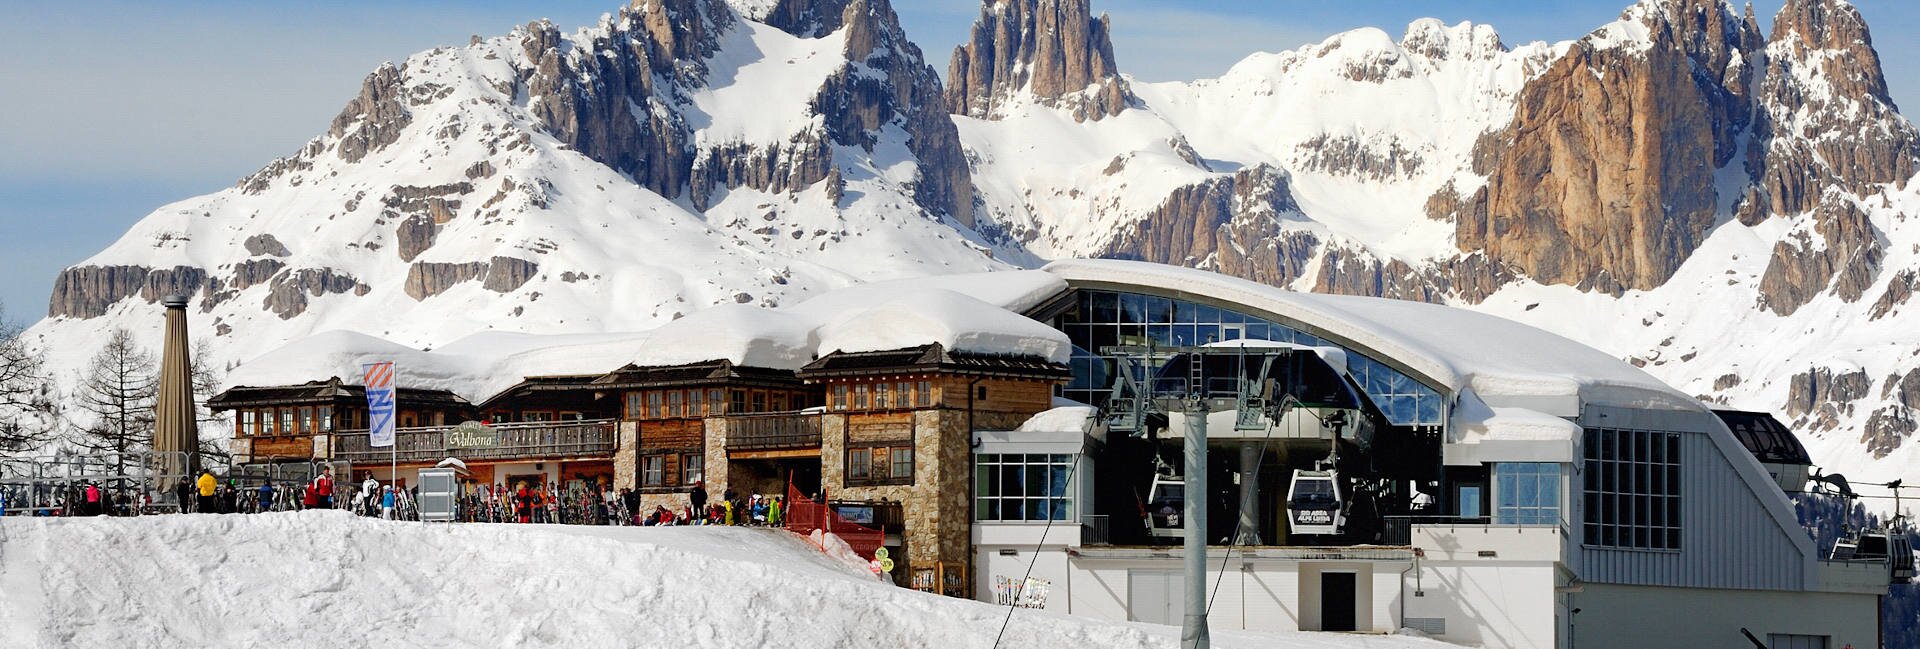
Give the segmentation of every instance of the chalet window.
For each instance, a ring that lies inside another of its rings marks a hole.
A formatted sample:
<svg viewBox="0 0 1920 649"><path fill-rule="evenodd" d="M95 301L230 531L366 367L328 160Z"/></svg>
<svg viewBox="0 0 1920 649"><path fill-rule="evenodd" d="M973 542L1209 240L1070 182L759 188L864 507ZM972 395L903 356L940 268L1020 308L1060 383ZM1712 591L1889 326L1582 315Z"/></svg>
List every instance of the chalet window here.
<svg viewBox="0 0 1920 649"><path fill-rule="evenodd" d="M717 415L723 414L725 410L725 406L724 391L720 389L711 389L707 391L706 401L708 410L710 414Z"/></svg>
<svg viewBox="0 0 1920 649"><path fill-rule="evenodd" d="M704 455L694 453L681 455L682 479L682 484L691 485L704 479Z"/></svg>
<svg viewBox="0 0 1920 649"><path fill-rule="evenodd" d="M694 417L703 416L709 414L706 409L706 403L704 397L705 393L703 390L695 389L688 392L688 403L687 414Z"/></svg>
<svg viewBox="0 0 1920 649"><path fill-rule="evenodd" d="M738 414L749 412L746 407L746 392L743 390L730 390L730 397L729 412Z"/></svg>
<svg viewBox="0 0 1920 649"><path fill-rule="evenodd" d="M642 393L637 391L630 391L626 393L625 406L625 418L630 419L640 419L644 417Z"/></svg>
<svg viewBox="0 0 1920 649"><path fill-rule="evenodd" d="M648 391L646 398L647 405L646 412L646 418L661 418L663 414L662 399L661 393L657 391Z"/></svg>
<svg viewBox="0 0 1920 649"><path fill-rule="evenodd" d="M551 411L523 411L523 421L530 422L550 422L554 420L554 413Z"/></svg>
<svg viewBox="0 0 1920 649"><path fill-rule="evenodd" d="M302 432L310 434L318 430L315 423L314 408L310 406L300 408L300 412L301 428Z"/></svg>
<svg viewBox="0 0 1920 649"><path fill-rule="evenodd" d="M399 426L405 428L417 427L417 418L416 413L409 411L403 411L399 417Z"/></svg>
<svg viewBox="0 0 1920 649"><path fill-rule="evenodd" d="M770 407L772 411L779 412L783 412L788 410L788 394L784 392L775 392L770 394Z"/></svg>
<svg viewBox="0 0 1920 649"><path fill-rule="evenodd" d="M676 418L684 416L683 406L684 392L679 390L675 390L667 393L667 416Z"/></svg>
<svg viewBox="0 0 1920 649"><path fill-rule="evenodd" d="M913 449L911 445L902 444L849 448L847 456L846 481L849 485L910 485L913 481Z"/></svg>
<svg viewBox="0 0 1920 649"><path fill-rule="evenodd" d="M750 412L758 413L767 411L767 393L764 391L756 390L751 392L751 408Z"/></svg>
<svg viewBox="0 0 1920 649"><path fill-rule="evenodd" d="M664 486L665 482L665 455L649 455L642 458L642 485L650 487Z"/></svg>
<svg viewBox="0 0 1920 649"><path fill-rule="evenodd" d="M566 411L559 414L559 419L562 421L568 421L572 422L583 421L586 419L585 414L577 411Z"/></svg>
<svg viewBox="0 0 1920 649"><path fill-rule="evenodd" d="M333 408L330 405L328 406L321 406L317 408L317 413L319 424L319 430L323 432L330 432L334 430Z"/></svg>
<svg viewBox="0 0 1920 649"><path fill-rule="evenodd" d="M279 426L280 430L283 434L297 434L294 417L295 415L294 409L290 408L280 408L278 412L280 420Z"/></svg>
<svg viewBox="0 0 1920 649"><path fill-rule="evenodd" d="M988 391L986 386L982 385L976 387L976 401L980 401L983 402L987 400Z"/></svg>
<svg viewBox="0 0 1920 649"><path fill-rule="evenodd" d="M844 384L836 384L831 387L830 406L832 410L845 410L848 406L848 386Z"/></svg>
<svg viewBox="0 0 1920 649"><path fill-rule="evenodd" d="M913 406L912 394L910 384L906 382L897 382L894 386L894 405L898 408L908 408Z"/></svg>
<svg viewBox="0 0 1920 649"><path fill-rule="evenodd" d="M870 408L869 393L869 385L864 384L857 384L853 386L853 401L851 407L857 410L865 410Z"/></svg>
<svg viewBox="0 0 1920 649"><path fill-rule="evenodd" d="M849 448L846 470L847 479L849 483L864 482L871 479L871 472L873 449L869 448Z"/></svg>
<svg viewBox="0 0 1920 649"><path fill-rule="evenodd" d="M927 381L918 381L916 386L915 399L915 405L918 407L930 407L932 403L932 391L931 382Z"/></svg>
<svg viewBox="0 0 1920 649"><path fill-rule="evenodd" d="M240 433L243 435L253 435L258 434L258 421L256 411L250 410L242 410L240 413Z"/></svg>
<svg viewBox="0 0 1920 649"><path fill-rule="evenodd" d="M886 409L893 406L891 395L890 384L882 382L874 385L874 400L876 409Z"/></svg>

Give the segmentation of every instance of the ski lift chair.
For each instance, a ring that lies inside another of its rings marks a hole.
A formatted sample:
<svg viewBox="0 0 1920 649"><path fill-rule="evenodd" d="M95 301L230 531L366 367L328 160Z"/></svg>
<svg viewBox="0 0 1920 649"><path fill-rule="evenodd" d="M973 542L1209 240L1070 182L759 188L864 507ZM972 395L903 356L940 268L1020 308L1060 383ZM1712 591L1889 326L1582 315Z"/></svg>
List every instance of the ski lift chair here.
<svg viewBox="0 0 1920 649"><path fill-rule="evenodd" d="M1344 499L1338 485L1338 472L1330 470L1302 470L1294 470L1288 493L1288 519L1291 533L1303 535L1339 535L1345 524Z"/></svg>

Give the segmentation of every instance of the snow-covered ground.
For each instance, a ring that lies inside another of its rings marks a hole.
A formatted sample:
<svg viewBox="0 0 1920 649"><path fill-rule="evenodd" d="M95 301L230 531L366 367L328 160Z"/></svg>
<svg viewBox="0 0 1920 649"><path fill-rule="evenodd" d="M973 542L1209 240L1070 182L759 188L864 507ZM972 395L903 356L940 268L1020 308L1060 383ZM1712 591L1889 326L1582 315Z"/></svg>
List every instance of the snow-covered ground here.
<svg viewBox="0 0 1920 649"><path fill-rule="evenodd" d="M991 647L1007 608L914 592L876 581L859 568L821 553L801 537L778 531L740 528L621 528L465 524L427 525L357 518L338 511L248 515L197 515L112 519L0 518L0 646L9 647L895 647ZM1000 647L1177 647L1178 627L1111 622L1021 609L1013 617ZM1390 649L1452 646L1409 637L1305 633L1233 633L1215 633L1215 646Z"/></svg>

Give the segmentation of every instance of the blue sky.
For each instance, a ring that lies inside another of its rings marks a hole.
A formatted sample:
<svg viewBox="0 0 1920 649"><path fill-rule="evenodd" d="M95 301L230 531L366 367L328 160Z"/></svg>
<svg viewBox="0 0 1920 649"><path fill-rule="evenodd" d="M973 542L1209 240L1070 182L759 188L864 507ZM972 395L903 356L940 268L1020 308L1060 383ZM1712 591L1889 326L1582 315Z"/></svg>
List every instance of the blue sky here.
<svg viewBox="0 0 1920 649"><path fill-rule="evenodd" d="M619 0L558 0L540 3L475 1L218 2L189 1L158 4L116 1L11 3L0 27L0 87L7 88L0 121L0 261L0 301L15 321L40 318L57 272L107 246L139 218L165 203L220 189L320 133L375 65L436 46L465 43L471 34L496 35L542 15L571 30L619 6ZM1429 16L1494 24L1509 44L1577 37L1618 15L1630 0L1541 2L1537 0L1278 2L1270 0L1094 0L1095 10L1112 14L1120 69L1150 81L1214 76L1251 52L1288 49L1353 27L1376 26L1396 34L1411 20ZM1920 3L1891 0L1854 0L1871 24L1896 100L1904 106L1920 105ZM980 4L971 0L894 0L905 27L942 73L952 46L963 40ZM1762 0L1755 5L1764 29L1784 0Z"/></svg>

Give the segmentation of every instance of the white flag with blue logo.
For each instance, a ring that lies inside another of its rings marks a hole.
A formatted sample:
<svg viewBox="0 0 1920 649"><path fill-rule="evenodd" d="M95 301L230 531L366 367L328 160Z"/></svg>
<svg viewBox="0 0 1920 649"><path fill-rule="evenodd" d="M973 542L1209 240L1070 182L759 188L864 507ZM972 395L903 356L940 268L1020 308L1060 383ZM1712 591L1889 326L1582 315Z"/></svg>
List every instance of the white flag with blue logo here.
<svg viewBox="0 0 1920 649"><path fill-rule="evenodd" d="M396 404L395 395L396 371L391 361L365 364L364 386L369 408L369 427L370 447L392 447L395 442L395 426Z"/></svg>

